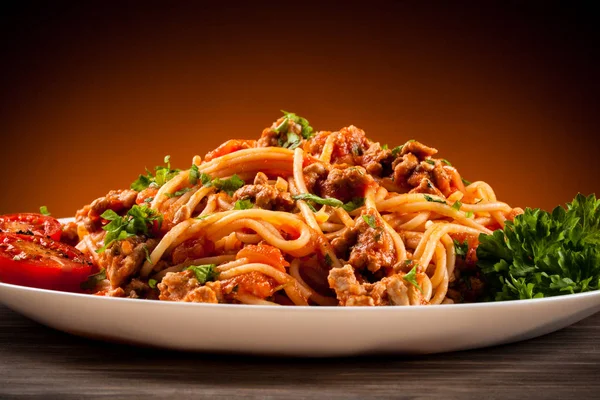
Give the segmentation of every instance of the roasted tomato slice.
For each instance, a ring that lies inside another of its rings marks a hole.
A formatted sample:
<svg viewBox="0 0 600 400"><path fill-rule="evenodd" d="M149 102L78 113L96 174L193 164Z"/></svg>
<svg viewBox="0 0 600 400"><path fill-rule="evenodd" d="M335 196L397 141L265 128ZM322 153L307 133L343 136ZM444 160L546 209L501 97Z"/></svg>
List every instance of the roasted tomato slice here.
<svg viewBox="0 0 600 400"><path fill-rule="evenodd" d="M0 233L0 282L46 289L69 291L80 291L80 284L85 281L94 272L92 262L82 253L73 247L42 236L5 233Z"/></svg>
<svg viewBox="0 0 600 400"><path fill-rule="evenodd" d="M49 237L54 240L58 241L61 237L61 225L59 221L52 217L34 213L21 213L17 214L11 214L0 216L0 232L24 234L30 234Z"/></svg>

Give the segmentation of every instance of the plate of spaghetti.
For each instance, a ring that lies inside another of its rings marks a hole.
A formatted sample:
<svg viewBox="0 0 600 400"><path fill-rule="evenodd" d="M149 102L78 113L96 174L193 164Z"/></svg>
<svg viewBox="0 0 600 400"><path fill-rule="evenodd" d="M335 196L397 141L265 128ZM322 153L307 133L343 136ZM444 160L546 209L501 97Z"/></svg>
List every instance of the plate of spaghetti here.
<svg viewBox="0 0 600 400"><path fill-rule="evenodd" d="M169 155L161 165L138 176L129 188L113 190L79 209L73 218L55 220L43 206L39 213L0 215L0 302L33 319L66 332L109 340L186 350L322 356L385 352L429 353L475 348L527 339L560 329L600 310L600 201L593 196L578 195L566 208L558 207L552 212L515 208L497 199L492 187L483 181L467 182L450 162L437 156L438 150L412 139L394 147L370 140L362 130L350 125L337 131L315 131L306 119L285 111L257 140L230 139L203 157L196 155L187 169L172 168Z"/></svg>

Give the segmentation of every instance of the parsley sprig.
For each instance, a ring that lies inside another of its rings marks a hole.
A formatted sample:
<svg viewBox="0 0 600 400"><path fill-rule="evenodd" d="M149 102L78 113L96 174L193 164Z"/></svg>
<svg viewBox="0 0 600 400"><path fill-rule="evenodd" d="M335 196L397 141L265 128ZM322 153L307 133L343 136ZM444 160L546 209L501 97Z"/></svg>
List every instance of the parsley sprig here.
<svg viewBox="0 0 600 400"><path fill-rule="evenodd" d="M102 228L106 233L104 241L104 246L95 251L100 254L105 251L110 245L116 241L123 240L133 236L140 235L150 236L149 229L155 220L161 225L163 219L162 215L151 209L147 206L134 205L125 216L121 216L112 210L107 210L100 216L104 219L110 222Z"/></svg>
<svg viewBox="0 0 600 400"><path fill-rule="evenodd" d="M317 204L343 208L345 211L350 212L354 210L363 206L365 199L360 197L355 197L350 201L346 203L334 198L323 198L313 194L307 193L302 194L293 196L293 200L300 200L311 201Z"/></svg>
<svg viewBox="0 0 600 400"><path fill-rule="evenodd" d="M200 178L202 185L206 187L214 187L219 190L226 192L231 196L234 192L246 184L239 176L235 174L227 179L213 178L209 175L205 173L201 173Z"/></svg>
<svg viewBox="0 0 600 400"><path fill-rule="evenodd" d="M154 175L146 168L146 175L139 175L138 179L133 182L130 186L131 190L141 191L149 187L160 187L170 180L181 171L178 169L171 169L170 158L168 154L164 159L165 166L156 166Z"/></svg>
<svg viewBox="0 0 600 400"><path fill-rule="evenodd" d="M202 284L206 283L208 281L214 281L218 277L218 273L216 270L216 264L208 264L204 265L195 266L193 265L186 268L186 269L194 272L199 283Z"/></svg>
<svg viewBox="0 0 600 400"><path fill-rule="evenodd" d="M593 195L586 197L580 194L565 208L558 206L551 213L538 209L526 209L524 213L515 217L514 221L507 221L504 230L497 230L491 235L481 234L479 238L480 243L477 250L478 265L482 270L491 286L491 296L498 300L527 299L590 291L600 289L600 200Z"/></svg>

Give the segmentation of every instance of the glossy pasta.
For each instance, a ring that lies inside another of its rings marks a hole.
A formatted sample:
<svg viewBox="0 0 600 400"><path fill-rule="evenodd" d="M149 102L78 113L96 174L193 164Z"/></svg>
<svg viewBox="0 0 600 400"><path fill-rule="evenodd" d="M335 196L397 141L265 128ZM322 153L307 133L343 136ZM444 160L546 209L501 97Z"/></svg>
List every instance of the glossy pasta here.
<svg viewBox="0 0 600 400"><path fill-rule="evenodd" d="M489 234L522 211L497 200L492 188L484 182L466 182L449 162L433 157L438 151L413 140L392 149L367 139L363 131L352 126L336 132L313 132L307 121L289 112L262 133L260 140L230 140L205 157L195 156L191 168L179 171L168 168L164 183L149 173L142 185L132 185L132 189L112 192L80 210L72 227L77 233L77 248L90 256L105 273L96 277L95 287L89 292L100 295L137 297L173 301L282 305L425 305L477 300L483 286L475 261L475 250L479 233ZM107 209L126 220L135 206L161 222L146 233L130 234L107 243Z"/></svg>

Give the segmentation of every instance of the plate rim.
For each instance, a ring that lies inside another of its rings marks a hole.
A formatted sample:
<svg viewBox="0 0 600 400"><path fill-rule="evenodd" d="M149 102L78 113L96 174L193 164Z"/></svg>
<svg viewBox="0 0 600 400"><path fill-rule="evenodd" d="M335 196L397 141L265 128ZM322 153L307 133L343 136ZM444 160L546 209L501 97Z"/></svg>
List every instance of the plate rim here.
<svg viewBox="0 0 600 400"><path fill-rule="evenodd" d="M496 301L473 303L448 304L415 306L396 306L374 307L348 306L286 306L264 305L232 304L221 304L165 301L155 300L101 296L90 294L67 292L36 288L0 282L0 288L6 287L10 290L14 290L56 296L84 299L98 302L114 302L118 304L122 302L147 306L174 307L197 307L213 309L264 310L283 310L287 312L299 312L307 310L315 310L310 313L345 312L381 312L434 312L441 309L462 310L475 310L481 308L487 308L491 309L509 307L517 307L527 304L559 303L566 301L573 301L590 297L600 297L600 290L542 298Z"/></svg>

